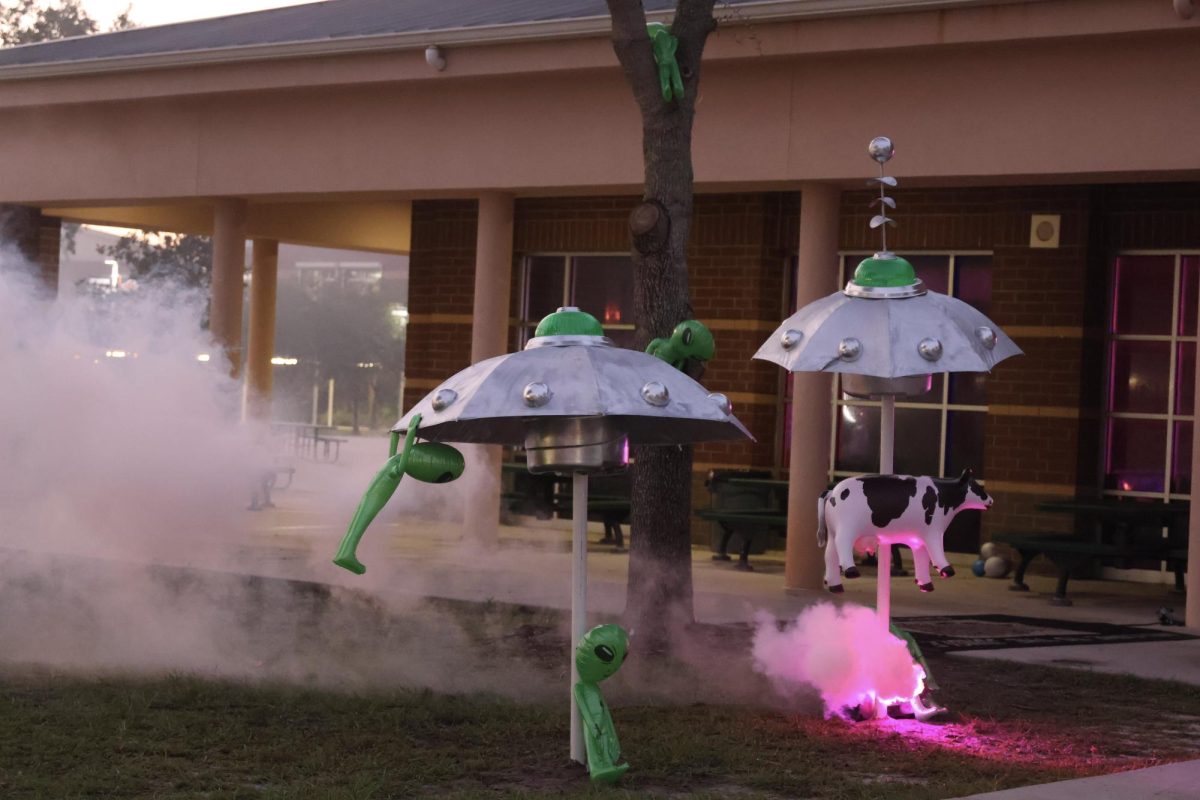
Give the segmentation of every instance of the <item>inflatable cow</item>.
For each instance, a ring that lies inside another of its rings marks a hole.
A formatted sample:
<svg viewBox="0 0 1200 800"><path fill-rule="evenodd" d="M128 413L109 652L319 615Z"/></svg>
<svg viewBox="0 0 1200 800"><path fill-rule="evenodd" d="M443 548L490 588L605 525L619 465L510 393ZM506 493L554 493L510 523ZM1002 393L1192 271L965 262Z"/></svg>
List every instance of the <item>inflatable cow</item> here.
<svg viewBox="0 0 1200 800"><path fill-rule="evenodd" d="M897 475L864 476L846 479L822 494L818 504L818 545L826 548L826 584L831 592L843 593L842 576L853 578L860 576L853 559L854 546L867 550L898 544L906 545L912 550L919 589L925 592L933 591L930 573L931 560L943 578L955 574L944 554L943 535L958 512L969 509L986 510L993 501L973 478L970 470L966 470L957 480Z"/></svg>

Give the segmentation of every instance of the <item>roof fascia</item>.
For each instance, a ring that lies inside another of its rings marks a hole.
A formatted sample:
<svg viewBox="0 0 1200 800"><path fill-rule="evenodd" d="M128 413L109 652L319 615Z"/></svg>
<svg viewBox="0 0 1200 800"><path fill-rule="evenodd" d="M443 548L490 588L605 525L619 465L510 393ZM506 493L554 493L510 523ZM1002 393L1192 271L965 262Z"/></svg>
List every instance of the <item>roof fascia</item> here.
<svg viewBox="0 0 1200 800"><path fill-rule="evenodd" d="M431 45L452 46L497 44L588 37L610 33L611 23L607 15L572 19L502 24L498 25L347 37L335 39L236 46L148 54L0 66L0 81L35 79L270 60L402 51L426 48ZM1049 0L761 0L729 8L719 19L723 25L746 25L758 22L916 11L943 10L992 5L1047 2ZM673 11L647 12L648 21L669 20Z"/></svg>

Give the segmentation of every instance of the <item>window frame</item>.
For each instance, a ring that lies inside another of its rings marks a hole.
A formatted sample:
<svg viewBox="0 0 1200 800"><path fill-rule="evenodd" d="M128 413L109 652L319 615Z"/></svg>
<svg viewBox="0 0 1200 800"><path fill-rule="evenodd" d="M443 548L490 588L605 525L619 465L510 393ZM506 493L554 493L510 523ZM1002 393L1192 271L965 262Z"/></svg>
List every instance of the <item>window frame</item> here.
<svg viewBox="0 0 1200 800"><path fill-rule="evenodd" d="M529 310L531 278L531 263L534 258L563 258L563 294L560 306L568 306L573 302L575 270L575 260L579 258L599 257L612 258L626 257L632 259L629 251L579 251L531 250L520 254L521 273L519 318L518 323L518 347L523 348L530 338L540 319L531 319ZM613 330L632 331L637 327L632 323L606 324L601 324L605 331Z"/></svg>
<svg viewBox="0 0 1200 800"><path fill-rule="evenodd" d="M1178 334L1182 283L1182 262L1185 257L1200 258L1200 249L1185 248L1173 249L1118 249L1109 259L1107 308L1104 343L1105 349L1104 387L1105 395L1102 435L1101 466L1099 471L1100 491L1105 496L1157 499L1166 502L1173 500L1191 500L1192 493L1171 492L1174 455L1174 429L1177 422L1197 424L1195 410L1191 415L1175 414L1175 393L1177 389L1178 348L1181 343L1192 343L1200 350L1200 329L1191 336ZM1169 334L1120 334L1112 330L1111 322L1116 298L1116 269L1118 259L1124 256L1170 256L1174 258L1174 271L1172 289L1172 316ZM1135 419L1166 422L1166 442L1163 477L1163 490L1159 492L1113 489L1106 488L1111 425L1111 419ZM1112 357L1114 343L1119 341L1167 342L1170 347L1166 413L1113 411Z"/></svg>

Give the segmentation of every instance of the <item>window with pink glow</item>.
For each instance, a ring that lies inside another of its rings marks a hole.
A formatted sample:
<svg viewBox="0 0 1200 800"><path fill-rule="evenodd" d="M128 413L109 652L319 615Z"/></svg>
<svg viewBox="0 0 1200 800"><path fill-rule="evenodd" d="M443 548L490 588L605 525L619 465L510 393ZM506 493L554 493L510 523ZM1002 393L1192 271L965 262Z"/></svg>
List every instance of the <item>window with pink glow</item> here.
<svg viewBox="0 0 1200 800"><path fill-rule="evenodd" d="M1177 499L1189 497L1190 484L1197 336L1197 299L1200 294L1200 253L1149 253L1123 253L1114 260L1108 338L1108 374L1104 488L1109 494Z"/></svg>

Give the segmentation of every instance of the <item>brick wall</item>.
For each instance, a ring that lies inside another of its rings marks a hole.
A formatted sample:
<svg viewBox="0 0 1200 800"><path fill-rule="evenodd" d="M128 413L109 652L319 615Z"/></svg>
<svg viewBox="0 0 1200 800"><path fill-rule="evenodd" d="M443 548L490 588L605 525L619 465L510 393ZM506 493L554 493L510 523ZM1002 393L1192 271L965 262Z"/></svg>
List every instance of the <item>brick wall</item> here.
<svg viewBox="0 0 1200 800"><path fill-rule="evenodd" d="M412 247L409 271L409 300L410 320L407 332L405 409L410 408L441 381L470 364L477 202L469 200L414 201L412 216Z"/></svg>
<svg viewBox="0 0 1200 800"><path fill-rule="evenodd" d="M1000 364L988 381L989 412L985 429L984 473L998 501L984 519L984 535L993 530L1067 530L1073 523L1071 518L1036 512L1037 503L1057 498L1096 493L1100 484L1100 454L1103 437L1105 318L1108 299L1108 264L1119 248L1171 249L1200 247L1200 184L1150 184L1107 187L1022 187L896 191L898 228L888 236L895 250L982 249L994 252L991 317L1015 338L1026 354ZM869 193L857 192L843 196L842 243L847 250L872 248L875 240L867 228ZM1029 248L1030 214L1061 214L1060 246L1055 249Z"/></svg>
<svg viewBox="0 0 1200 800"><path fill-rule="evenodd" d="M1036 512L1038 502L1094 491L1098 485L1103 395L1104 326L1109 260L1116 248L1200 248L1200 184L1107 187L1024 187L896 190L898 227L888 237L895 250L985 250L993 252L991 317L1014 337L1026 354L1001 364L989 379L983 472L998 499L984 519L984 537L992 530L1048 530L1069 528L1071 519ZM738 415L760 440L754 444L730 443L697 447L696 460L701 470L712 464L772 468L776 463L782 372L772 365L751 361L753 352L787 312L790 261L798 238L799 196L795 193L747 193L697 196L689 262L694 311L714 328L718 351L703 382L712 389L732 395ZM409 405L469 361L476 203L456 200L414 203L410 290ZM529 252L623 252L627 247L626 218L637 199L632 197L526 198L516 201L512 316L518 314L520 255ZM877 240L868 227L870 192L847 192L842 197L841 246L848 250L873 250ZM1029 248L1030 214L1061 214L1060 246L1054 250Z"/></svg>

